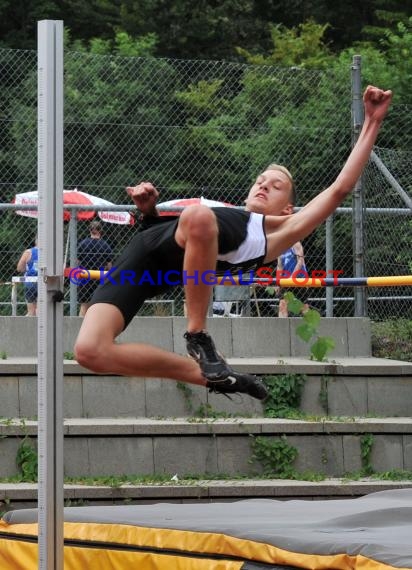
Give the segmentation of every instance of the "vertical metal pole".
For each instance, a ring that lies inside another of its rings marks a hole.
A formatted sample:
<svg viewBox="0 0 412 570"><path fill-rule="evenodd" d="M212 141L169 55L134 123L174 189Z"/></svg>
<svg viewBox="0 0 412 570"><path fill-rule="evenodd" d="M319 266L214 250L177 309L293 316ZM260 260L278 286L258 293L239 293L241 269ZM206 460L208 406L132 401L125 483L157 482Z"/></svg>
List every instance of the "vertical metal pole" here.
<svg viewBox="0 0 412 570"><path fill-rule="evenodd" d="M352 196L353 226L354 269L354 277L360 277L365 275L364 262L364 219L363 210L364 208L363 197L362 175L356 183ZM357 141L364 119L364 113L361 84L361 56L353 56L351 78L352 76L352 148ZM364 287L355 287L354 295L355 301L354 316L366 316L367 312L366 291Z"/></svg>
<svg viewBox="0 0 412 570"><path fill-rule="evenodd" d="M63 570L63 416L62 410L63 390L63 349L62 344L63 322L63 306L59 299L63 284L63 63L63 21L38 21L38 174L39 208L38 233L39 238L38 325L38 415L39 485L38 498L39 546L39 570Z"/></svg>
<svg viewBox="0 0 412 570"><path fill-rule="evenodd" d="M328 271L333 269L333 214L327 218L325 226L326 258L326 270ZM333 299L334 287L326 287L326 317L333 317ZM332 274L328 274L329 277Z"/></svg>
<svg viewBox="0 0 412 570"><path fill-rule="evenodd" d="M71 216L69 224L69 229L70 257L70 267L77 267L77 244L78 240L77 233L78 230L77 225L77 210L75 207L70 209ZM70 283L70 316L77 316L77 285L71 282Z"/></svg>
<svg viewBox="0 0 412 570"><path fill-rule="evenodd" d="M12 283L11 290L11 300L12 316L17 316L17 283Z"/></svg>

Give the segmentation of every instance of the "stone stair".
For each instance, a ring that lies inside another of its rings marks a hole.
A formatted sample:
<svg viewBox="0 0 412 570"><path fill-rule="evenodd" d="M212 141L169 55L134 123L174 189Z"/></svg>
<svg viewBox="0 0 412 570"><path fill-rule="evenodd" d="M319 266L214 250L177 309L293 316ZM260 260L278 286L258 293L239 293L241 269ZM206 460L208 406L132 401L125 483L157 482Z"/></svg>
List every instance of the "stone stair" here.
<svg viewBox="0 0 412 570"><path fill-rule="evenodd" d="M368 352L370 338L367 320L333 319L323 324L325 331L336 330L341 342L327 363L312 362L302 352L305 347L291 338L280 340L281 333L290 334L298 319L216 319L211 323L217 342L229 356L228 360L237 369L262 375L305 374L300 411L308 415L308 420L265 419L262 404L246 396L235 395L232 400L208 392L203 388L161 379L145 379L95 375L69 360L64 363L64 398L65 434L64 467L66 477L81 478L113 477L113 485L65 485L65 497L70 503L107 504L135 501L153 502L157 501L234 500L244 497L314 498L356 496L382 489L412 485L410 481L345 480L344 475L362 470L362 442L366 435L373 441L369 461L375 471L412 470L412 420L410 412L412 397L412 363L372 358ZM13 356L13 343L10 339L8 357L0 362L0 478L11 478L17 474L16 457L19 446L26 436L35 446L37 433L37 365L35 356ZM324 481L294 481L263 477L263 466L253 459L253 444L260 435L272 442L282 441L298 452L292 467L301 473L309 471L325 474ZM145 320L149 343L153 341L160 322L158 337L166 347L182 350L183 319L166 319ZM0 485L0 510L30 506L36 503L36 485L4 483ZM32 326L33 319L18 317L10 322L13 335L24 335L23 321ZM71 318L65 330L66 344L74 338L80 320ZM273 338L289 349L270 356ZM123 334L139 338L140 328ZM138 477L154 481L142 484L135 482ZM120 484L122 476L127 476L132 483ZM165 327L172 335L172 340L164 333Z"/></svg>
<svg viewBox="0 0 412 570"><path fill-rule="evenodd" d="M303 413L315 416L374 417L411 416L412 396L412 363L369 357L339 357L330 362L320 363L301 357L249 357L239 358L232 357L227 360L237 370L265 376L272 375L301 374L305 376L300 409ZM263 409L262 403L247 396L235 395L231 400L221 395L208 393L204 388L168 380L96 375L92 374L74 361L66 360L64 364L64 414L65 418L190 417L203 415L210 407L215 414L262 417ZM0 380L1 384L0 417L9 418L32 418L37 416L37 366L35 357L12 357L0 362Z"/></svg>
<svg viewBox="0 0 412 570"><path fill-rule="evenodd" d="M253 442L258 436L273 439L282 439L299 452L293 466L300 472L310 471L333 477L342 477L346 474L360 471L362 467L361 454L361 438L366 434L373 435L373 447L370 460L376 471L412 470L412 418L374 418L352 419L345 421L310 421L261 418L235 418L214 420L131 418L115 419L111 418L65 419L64 475L71 478L134 475L152 476L175 475L183 479L195 475L207 474L214 478L223 475L231 477L247 476L252 478L263 474L262 465L252 462ZM16 474L15 458L19 444L24 436L36 439L38 422L26 420L23 427L17 422L1 426L3 456L0 468L0 477L11 477Z"/></svg>

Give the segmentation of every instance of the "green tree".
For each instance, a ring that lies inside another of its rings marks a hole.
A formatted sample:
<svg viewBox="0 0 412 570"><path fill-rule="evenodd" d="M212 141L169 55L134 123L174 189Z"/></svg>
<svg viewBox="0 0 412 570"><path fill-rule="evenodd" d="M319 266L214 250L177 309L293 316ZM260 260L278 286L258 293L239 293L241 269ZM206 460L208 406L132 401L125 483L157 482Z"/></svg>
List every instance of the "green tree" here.
<svg viewBox="0 0 412 570"><path fill-rule="evenodd" d="M250 48L256 48L261 44L262 38L268 38L267 20L258 18L256 14L256 1L248 0L176 0L123 0L121 8L121 25L128 33L140 35L149 32L155 33L159 38L159 53L166 57L193 59L236 59L235 46L246 43Z"/></svg>
<svg viewBox="0 0 412 570"><path fill-rule="evenodd" d="M66 27L70 28L74 40L88 41L94 37L112 40L118 31L125 31L133 37L137 38L150 33L156 34L159 39L157 55L176 58L207 59L238 59L235 47L240 46L254 54L267 52L271 45L271 27L280 25L292 29L311 19L323 26L327 25L325 40L333 52L337 53L355 43L369 38L372 30L377 27L405 20L412 11L412 0L348 0L343 3L332 3L327 0L220 0L102 0L22 0L18 2L11 0L0 0L0 45L23 49L34 49L36 45L36 33L37 21L44 19L63 20Z"/></svg>
<svg viewBox="0 0 412 570"><path fill-rule="evenodd" d="M174 92L179 86L179 78L169 62L151 57L156 45L156 38L151 34L134 40L124 32L118 32L114 41L93 39L87 47L77 41L72 46L76 49L67 53L65 67L65 184L91 188L97 187L104 190L105 197L117 202L123 199L125 185L134 181L136 176L142 175L155 177L162 164L173 159L175 148L174 132L165 129L174 114ZM165 140L165 131L169 139ZM164 145L160 152L160 144Z"/></svg>
<svg viewBox="0 0 412 570"><path fill-rule="evenodd" d="M330 60L330 54L324 40L325 31L327 30L329 24L323 25L318 24L312 20L310 20L290 29L280 25L270 25L272 46L268 55L253 55L246 50L241 48L237 50L239 54L244 56L249 63L261 65L275 65L290 66L313 67L321 67Z"/></svg>
<svg viewBox="0 0 412 570"><path fill-rule="evenodd" d="M81 0L23 0L19 2L12 0L0 0L0 45L20 49L32 49L36 48L37 28L37 22L44 19L63 20L65 25L71 28L74 38L88 40L95 36L108 38L113 37L114 31L120 20L120 9L118 0L89 0L85 3Z"/></svg>

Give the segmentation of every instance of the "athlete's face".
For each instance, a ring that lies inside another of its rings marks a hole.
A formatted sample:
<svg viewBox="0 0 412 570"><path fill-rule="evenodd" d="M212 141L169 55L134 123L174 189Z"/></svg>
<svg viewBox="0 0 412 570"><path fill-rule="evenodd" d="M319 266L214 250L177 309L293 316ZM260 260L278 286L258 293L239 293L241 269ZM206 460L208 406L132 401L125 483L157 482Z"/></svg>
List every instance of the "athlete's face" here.
<svg viewBox="0 0 412 570"><path fill-rule="evenodd" d="M292 187L292 183L288 176L283 172L278 170L267 170L259 175L249 192L247 199L245 200L246 210L267 215L279 215L288 214L293 212L293 206L291 202Z"/></svg>

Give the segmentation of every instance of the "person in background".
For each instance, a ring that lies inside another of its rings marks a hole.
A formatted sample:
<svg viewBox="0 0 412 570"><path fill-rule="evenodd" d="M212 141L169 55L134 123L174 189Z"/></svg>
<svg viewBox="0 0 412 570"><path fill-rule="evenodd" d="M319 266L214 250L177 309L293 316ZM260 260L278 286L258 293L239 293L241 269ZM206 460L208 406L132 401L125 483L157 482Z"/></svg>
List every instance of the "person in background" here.
<svg viewBox="0 0 412 570"><path fill-rule="evenodd" d="M38 277L38 256L37 237L36 235L34 246L25 250L21 256L17 264L17 271L24 274L25 277ZM25 290L25 296L27 307L27 311L26 316L37 316L37 297L38 293L37 282L25 282L24 286Z"/></svg>
<svg viewBox="0 0 412 570"><path fill-rule="evenodd" d="M78 266L88 269L102 269L107 270L111 268L112 254L112 250L108 242L102 238L102 226L99 221L93 220L90 224L90 237L86 238L79 242L78 247ZM79 284L78 289L78 299L80 306L79 316L84 317L89 307L92 296L99 284L98 280L94 280L83 284Z"/></svg>
<svg viewBox="0 0 412 570"><path fill-rule="evenodd" d="M291 277L307 277L307 270L304 257L304 250L302 244L298 241L278 257L277 271L285 271L289 273ZM287 302L284 298L284 294L288 290L280 287L276 289L277 294L280 295L279 302L278 316L282 318L288 317L288 309ZM305 313L309 309L309 305L305 301L307 292L305 287L294 287L292 292L295 297L304 303L301 313Z"/></svg>

